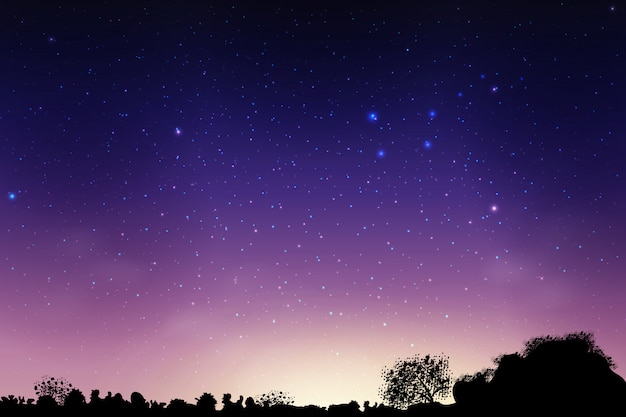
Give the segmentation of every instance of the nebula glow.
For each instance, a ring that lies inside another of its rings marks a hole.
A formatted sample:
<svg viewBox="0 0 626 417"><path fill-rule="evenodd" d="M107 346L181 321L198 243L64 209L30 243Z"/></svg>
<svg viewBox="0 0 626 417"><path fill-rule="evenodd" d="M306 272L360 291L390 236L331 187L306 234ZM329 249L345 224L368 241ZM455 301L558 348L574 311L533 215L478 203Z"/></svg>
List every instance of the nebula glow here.
<svg viewBox="0 0 626 417"><path fill-rule="evenodd" d="M3 12L0 117L1 222L0 293L0 393L34 397L33 385L42 375L63 376L88 396L93 388L129 396L133 390L156 402L179 398L192 402L203 393L254 396L274 389L288 391L300 405L377 401L382 368L401 356L447 353L454 377L488 368L497 355L519 351L530 337L590 330L623 377L626 364L625 188L624 11L599 2L579 4L469 6L450 2L419 2L414 6L277 2L266 5L189 2L176 4L90 2L82 6L49 3L37 8L16 1Z"/></svg>

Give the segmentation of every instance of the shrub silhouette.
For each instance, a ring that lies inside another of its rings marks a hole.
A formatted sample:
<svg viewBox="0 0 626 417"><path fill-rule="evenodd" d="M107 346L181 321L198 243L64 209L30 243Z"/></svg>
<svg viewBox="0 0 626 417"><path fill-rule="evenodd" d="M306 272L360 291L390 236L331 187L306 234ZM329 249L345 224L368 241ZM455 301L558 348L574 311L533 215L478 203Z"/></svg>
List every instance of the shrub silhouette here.
<svg viewBox="0 0 626 417"><path fill-rule="evenodd" d="M243 396L240 396L236 403L231 402L232 395L229 393L223 394L222 403L223 405L222 412L226 414L226 413L239 414L243 409Z"/></svg>
<svg viewBox="0 0 626 417"><path fill-rule="evenodd" d="M192 406L185 401L181 399L172 399L167 406L168 415L175 415L175 416L188 414Z"/></svg>
<svg viewBox="0 0 626 417"><path fill-rule="evenodd" d="M196 398L196 407L204 413L211 413L216 411L216 407L217 401L213 395L209 393L203 393L200 397Z"/></svg>
<svg viewBox="0 0 626 417"><path fill-rule="evenodd" d="M53 410L57 408L58 404L56 400L50 395L43 395L38 398L38 399L36 404L38 408L44 411L44 412L48 412Z"/></svg>
<svg viewBox="0 0 626 417"><path fill-rule="evenodd" d="M291 405L294 403L294 399L288 392L284 391L279 391L273 390L269 392L259 395L255 398L255 402L265 407L271 407L277 405Z"/></svg>
<svg viewBox="0 0 626 417"><path fill-rule="evenodd" d="M73 388L65 398L64 402L64 406L70 409L75 410L79 410L86 405L85 397L81 391L75 388Z"/></svg>
<svg viewBox="0 0 626 417"><path fill-rule="evenodd" d="M148 409L149 407L149 403L147 402L142 394L138 392L132 392L130 398L130 405L134 412L141 413Z"/></svg>
<svg viewBox="0 0 626 417"><path fill-rule="evenodd" d="M328 409L328 415L336 417L357 417L360 413L360 407L358 403L354 400L346 404L330 405Z"/></svg>
<svg viewBox="0 0 626 417"><path fill-rule="evenodd" d="M34 389L36 394L38 397L45 396L49 396L53 398L57 404L63 404L65 399L72 389L72 384L67 382L64 378L58 378L46 376L43 376L41 380L35 383Z"/></svg>
<svg viewBox="0 0 626 417"><path fill-rule="evenodd" d="M90 405L94 405L99 403L103 400L98 396L100 395L100 391L98 389L94 389L91 391L89 403Z"/></svg>

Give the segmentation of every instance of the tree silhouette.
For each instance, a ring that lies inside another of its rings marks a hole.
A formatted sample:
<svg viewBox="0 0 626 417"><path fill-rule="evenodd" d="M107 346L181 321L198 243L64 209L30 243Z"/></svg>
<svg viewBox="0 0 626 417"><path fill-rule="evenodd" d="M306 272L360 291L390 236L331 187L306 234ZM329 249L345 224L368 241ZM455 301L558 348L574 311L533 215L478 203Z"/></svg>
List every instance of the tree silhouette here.
<svg viewBox="0 0 626 417"><path fill-rule="evenodd" d="M64 378L58 378L46 376L43 376L41 380L35 383L34 389L36 394L38 397L49 396L53 398L57 404L63 404L66 398L72 390L72 384L67 382Z"/></svg>
<svg viewBox="0 0 626 417"><path fill-rule="evenodd" d="M382 398L394 408L405 409L412 405L420 403L434 403L436 399L444 399L448 394L451 387L451 377L448 357L444 355L427 355L423 357L417 355L404 359L398 359L391 368L385 367L382 372L384 383L379 392Z"/></svg>

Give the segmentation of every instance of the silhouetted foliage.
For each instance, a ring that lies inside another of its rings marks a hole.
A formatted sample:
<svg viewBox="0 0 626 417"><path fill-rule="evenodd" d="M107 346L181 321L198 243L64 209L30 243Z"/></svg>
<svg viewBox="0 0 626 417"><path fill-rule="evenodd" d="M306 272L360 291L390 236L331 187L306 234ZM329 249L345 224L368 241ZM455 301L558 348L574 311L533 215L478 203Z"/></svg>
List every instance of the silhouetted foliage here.
<svg viewBox="0 0 626 417"><path fill-rule="evenodd" d="M204 412L212 412L216 411L216 407L217 401L213 395L209 393L203 393L200 397L196 398L196 407Z"/></svg>
<svg viewBox="0 0 626 417"><path fill-rule="evenodd" d="M149 405L142 394L138 392L132 392L130 397L130 401L131 407L135 410L143 410L148 409Z"/></svg>
<svg viewBox="0 0 626 417"><path fill-rule="evenodd" d="M1 396L0 409L10 414L15 413L19 408L19 407L25 403L24 397L16 397L13 395L6 396ZM30 399L29 405L34 401ZM1 412L0 410L0 414L4 414Z"/></svg>
<svg viewBox="0 0 626 417"><path fill-rule="evenodd" d="M311 406L299 407L293 405L293 399L286 391L271 391L253 398L247 397L244 408L243 395L234 403L230 394L224 394L222 399L223 409L216 410L216 399L212 394L204 393L192 405L181 399L174 399L167 403L146 400L142 394L133 391L128 402L118 393L114 395L110 392L102 399L99 390L92 390L88 405L83 394L64 380L46 377L36 384L37 402L12 395L0 397L0 416L15 417L59 417L79 415L93 417L196 417L213 415L217 417L360 417L463 416L473 415L492 416L537 416L588 415L593 416L626 415L626 381L612 370L616 365L596 344L592 334L583 332L557 336L543 336L528 340L520 353L504 354L494 360L496 368L458 377L452 390L456 403L449 405L442 405L434 400L445 397L451 387L447 356L414 357L396 361L393 367L382 370L386 384L380 391L391 406L375 404L365 400L362 411L356 401L324 407ZM63 402L59 402L51 395L42 392L61 393L65 395Z"/></svg>
<svg viewBox="0 0 626 417"><path fill-rule="evenodd" d="M577 356L590 355L595 356L598 360L603 362L611 369L616 369L616 364L611 357L606 355L596 344L593 333L589 332L569 333L563 337L553 336L545 336L533 338L525 343L525 347L520 356L531 360L534 356L550 354L550 349L557 349L561 351L567 351L569 356Z"/></svg>
<svg viewBox="0 0 626 417"><path fill-rule="evenodd" d="M99 398L100 392L98 389L94 389L91 391L89 404L92 405L98 405L102 400L103 399Z"/></svg>
<svg viewBox="0 0 626 417"><path fill-rule="evenodd" d="M256 403L260 404L265 407L271 407L277 405L291 405L294 403L294 399L288 392L272 390L267 393L262 394L258 395L255 399Z"/></svg>
<svg viewBox="0 0 626 417"><path fill-rule="evenodd" d="M81 391L75 388L73 388L66 397L64 401L64 406L70 408L75 409L79 409L86 405L86 401L85 397Z"/></svg>
<svg viewBox="0 0 626 417"><path fill-rule="evenodd" d="M613 408L626 411L622 403L611 403L605 400L626 398L626 382L611 370L616 366L611 358L605 355L595 342L591 333L580 332L568 334L564 336L545 336L534 338L525 343L524 349L519 353L501 355L495 359L496 369L480 372L472 376L463 376L456 381L453 391L457 406L466 411L486 412L491 415L510 414L554 415L581 414L603 415Z"/></svg>
<svg viewBox="0 0 626 417"><path fill-rule="evenodd" d="M398 359L391 368L385 367L382 372L384 383L380 390L380 396L394 408L405 409L412 405L420 403L432 403L447 396L451 387L451 378L448 357L443 355L427 355L423 357L418 355L405 359Z"/></svg>
<svg viewBox="0 0 626 417"><path fill-rule="evenodd" d="M185 401L181 399L172 399L167 406L168 414L173 415L185 415L191 408L191 404L189 404Z"/></svg>
<svg viewBox="0 0 626 417"><path fill-rule="evenodd" d="M487 399L488 385L494 373L494 369L486 369L471 375L463 375L456 380L453 386L453 396L457 404L468 405L473 405L482 403Z"/></svg>
<svg viewBox="0 0 626 417"><path fill-rule="evenodd" d="M57 407L58 405L57 401L50 395L43 395L38 398L38 399L36 404L38 408L45 410L51 410Z"/></svg>
<svg viewBox="0 0 626 417"><path fill-rule="evenodd" d="M231 400L232 397L230 393L223 394L222 402L223 406L222 412L227 413L240 413L243 409L243 396L240 396L236 403L233 403Z"/></svg>
<svg viewBox="0 0 626 417"><path fill-rule="evenodd" d="M328 415L335 417L354 417L360 415L360 407L358 403L353 399L350 403L344 404L330 405L328 409Z"/></svg>
<svg viewBox="0 0 626 417"><path fill-rule="evenodd" d="M13 406L13 405L17 406L20 402L17 397L16 397L13 395L7 395L9 396L4 396L0 397L3 406Z"/></svg>
<svg viewBox="0 0 626 417"><path fill-rule="evenodd" d="M35 383L34 389L36 394L38 397L49 396L53 398L57 404L64 404L65 399L72 389L72 384L68 382L62 377L58 378L46 376L43 376L41 380Z"/></svg>

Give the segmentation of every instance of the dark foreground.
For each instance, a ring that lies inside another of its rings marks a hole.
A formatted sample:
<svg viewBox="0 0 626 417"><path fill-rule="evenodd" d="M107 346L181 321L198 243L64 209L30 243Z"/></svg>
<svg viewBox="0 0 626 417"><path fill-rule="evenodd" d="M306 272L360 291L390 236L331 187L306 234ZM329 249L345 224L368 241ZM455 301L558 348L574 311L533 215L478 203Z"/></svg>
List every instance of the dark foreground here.
<svg viewBox="0 0 626 417"><path fill-rule="evenodd" d="M51 395L40 395L37 401L9 396L0 400L0 417L55 417L74 416L97 417L172 417L374 417L469 416L626 416L626 381L613 371L615 363L596 346L591 334L580 333L559 337L545 337L533 339L527 343L523 352L500 356L495 362L498 367L458 378L452 388L455 404L443 405L438 403L413 405L404 410L376 404L372 406L366 401L361 407L356 401L327 407L287 405L283 402L292 400L281 392L262 398L260 404L250 397L244 401L243 396L233 403L231 394L224 394L221 410L216 410L217 401L212 394L204 393L192 404L175 398L167 404L146 401L140 393L133 392L129 402L119 394L100 397L98 390L93 390L88 402L78 389L63 388L62 405ZM35 386L39 393L58 393L64 382L51 378ZM405 393L416 389L416 385L404 384L397 389Z"/></svg>
<svg viewBox="0 0 626 417"><path fill-rule="evenodd" d="M127 403L116 406L94 406L87 404L76 407L55 406L49 407L33 404L16 404L10 405L3 403L0 407L0 416L14 417L63 417L67 416L104 417L165 417L169 416L184 417L212 416L217 417L397 417L462 416L576 416L584 415L595 416L621 416L626 415L624 406L619 405L619 398L612 403L608 401L598 402L591 406L588 401L559 404L555 403L545 404L528 402L519 404L475 404L470 406L458 404L445 405L439 404L423 404L412 406L405 410L400 410L385 406L361 407L354 401L347 404L333 405L329 407L280 405L269 407L256 406L252 408L247 408L224 410L204 410L196 405L180 403L174 406L171 402L168 406L146 403L143 407Z"/></svg>

